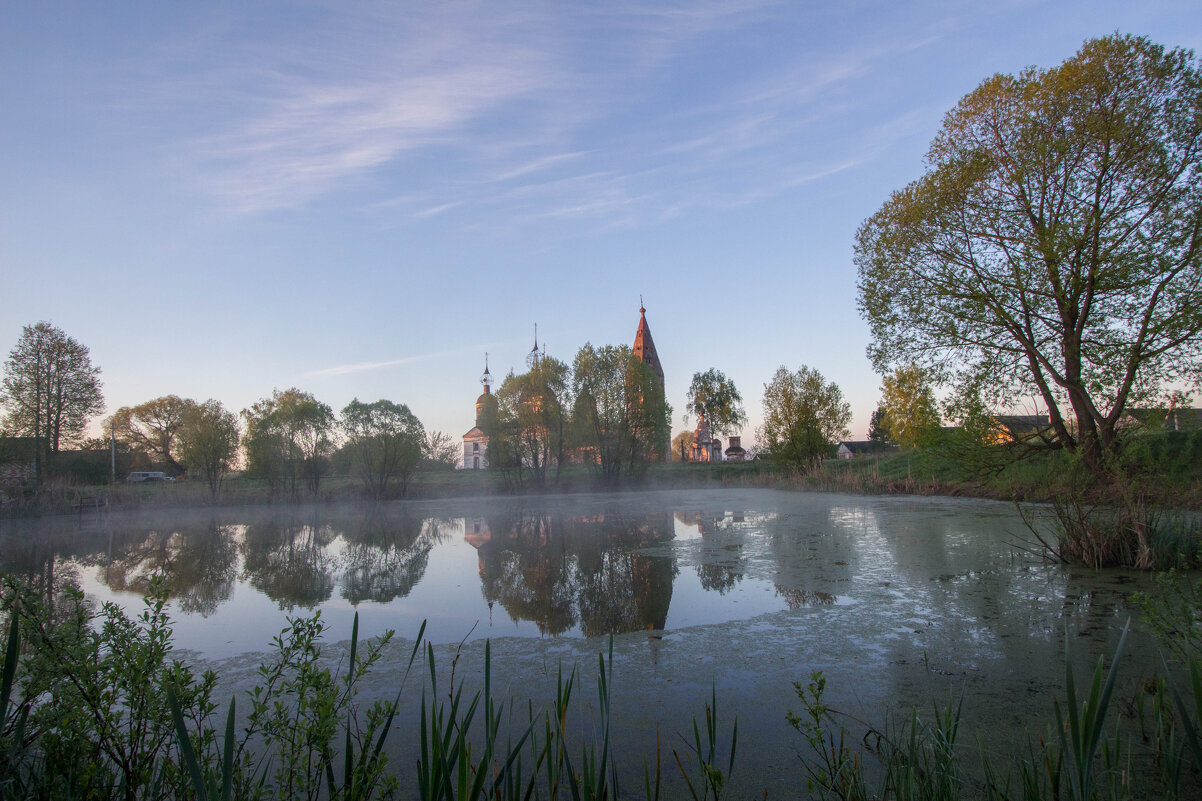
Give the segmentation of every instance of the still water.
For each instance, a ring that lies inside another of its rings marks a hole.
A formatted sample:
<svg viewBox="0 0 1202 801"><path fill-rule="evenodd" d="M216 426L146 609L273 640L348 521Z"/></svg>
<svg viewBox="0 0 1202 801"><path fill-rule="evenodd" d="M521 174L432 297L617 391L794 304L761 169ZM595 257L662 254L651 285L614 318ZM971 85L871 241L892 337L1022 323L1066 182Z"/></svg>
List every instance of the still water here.
<svg viewBox="0 0 1202 801"><path fill-rule="evenodd" d="M1051 716L1051 699L1062 691L1066 639L1081 672L1112 650L1126 621L1137 616L1126 600L1147 579L1125 571L1083 571L1045 564L1029 551L1030 534L1012 505L974 500L870 497L763 490L716 490L408 503L371 507L281 507L147 515L84 516L5 524L0 539L2 569L36 577L74 575L89 596L135 608L153 575L170 581L177 646L216 666L235 687L289 618L320 610L334 640L346 638L356 610L366 636L395 628L399 638L412 637L426 619L426 637L448 656L458 647L465 676L478 669L485 637L492 642L494 669L516 696L546 698L557 664L593 666L613 634L618 729L633 748L653 748L654 732L686 731L713 687L725 712L741 717L737 785L744 794L801 795L800 738L783 723L793 698L792 683L824 670L833 706L879 723L883 709L963 697L968 727L988 746ZM1131 685L1155 665L1154 648L1136 625L1123 667ZM385 669L379 692L386 697L391 677Z"/></svg>

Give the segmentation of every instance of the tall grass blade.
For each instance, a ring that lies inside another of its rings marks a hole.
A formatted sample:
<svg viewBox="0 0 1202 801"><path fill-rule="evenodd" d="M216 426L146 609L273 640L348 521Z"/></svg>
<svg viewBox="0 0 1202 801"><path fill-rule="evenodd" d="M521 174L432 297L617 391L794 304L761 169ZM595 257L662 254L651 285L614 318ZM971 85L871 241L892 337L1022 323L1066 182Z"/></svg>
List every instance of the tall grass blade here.
<svg viewBox="0 0 1202 801"><path fill-rule="evenodd" d="M1070 642L1066 635L1066 700L1068 707L1068 720L1066 725L1058 701L1055 706L1063 753L1067 763L1070 790L1076 801L1089 801L1093 794L1093 764L1105 726L1105 719L1117 674L1117 668L1129 628L1129 622L1124 628L1110 667L1103 679L1103 658L1099 658L1089 690L1089 694L1083 703L1078 703L1070 651Z"/></svg>
<svg viewBox="0 0 1202 801"><path fill-rule="evenodd" d="M232 794L234 762L235 730L235 720L236 714L235 699L231 698L226 722L225 737L223 747L221 801L230 801Z"/></svg>
<svg viewBox="0 0 1202 801"><path fill-rule="evenodd" d="M1181 720L1185 736L1185 745L1193 755L1196 765L1202 768L1202 737L1199 730L1202 725L1202 665L1197 657L1189 656L1190 682L1194 704L1192 709L1188 706L1175 685L1172 686L1174 702Z"/></svg>
<svg viewBox="0 0 1202 801"><path fill-rule="evenodd" d="M168 703L175 727L181 757L184 762L197 797L198 801L208 801L208 793L202 770L191 743L184 718L174 688L169 686L166 690Z"/></svg>
<svg viewBox="0 0 1202 801"><path fill-rule="evenodd" d="M377 739L372 756L373 760L379 759L383 746L399 708L401 694L410 674L424 637L427 621L423 620L417 634L411 654L401 680L396 697L391 705L385 722Z"/></svg>
<svg viewBox="0 0 1202 801"><path fill-rule="evenodd" d="M10 621L2 675L0 679L0 727L8 722L8 714L17 667L19 654L19 633L18 612L15 602L10 612Z"/></svg>
<svg viewBox="0 0 1202 801"><path fill-rule="evenodd" d="M343 796L346 797L352 793L354 780L354 757L352 739L352 732L353 710L348 703L345 731L343 789ZM355 664L356 660L359 628L359 616L356 610L353 619L346 682L346 693L350 696L355 680ZM332 785L330 789L333 798L335 789Z"/></svg>
<svg viewBox="0 0 1202 801"><path fill-rule="evenodd" d="M650 772L645 761L644 764L644 783L645 797L646 801L658 801L660 796L662 775L661 748L660 734L657 724L656 731L655 766L654 784L652 784Z"/></svg>

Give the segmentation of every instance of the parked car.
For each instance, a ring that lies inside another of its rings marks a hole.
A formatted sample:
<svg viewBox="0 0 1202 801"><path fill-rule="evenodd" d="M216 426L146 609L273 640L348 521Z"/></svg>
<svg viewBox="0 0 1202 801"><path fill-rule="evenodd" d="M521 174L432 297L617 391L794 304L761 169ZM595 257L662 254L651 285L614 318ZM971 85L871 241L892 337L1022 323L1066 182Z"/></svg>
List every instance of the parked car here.
<svg viewBox="0 0 1202 801"><path fill-rule="evenodd" d="M135 471L128 474L126 481L131 483L165 481L170 480L164 472L160 471Z"/></svg>

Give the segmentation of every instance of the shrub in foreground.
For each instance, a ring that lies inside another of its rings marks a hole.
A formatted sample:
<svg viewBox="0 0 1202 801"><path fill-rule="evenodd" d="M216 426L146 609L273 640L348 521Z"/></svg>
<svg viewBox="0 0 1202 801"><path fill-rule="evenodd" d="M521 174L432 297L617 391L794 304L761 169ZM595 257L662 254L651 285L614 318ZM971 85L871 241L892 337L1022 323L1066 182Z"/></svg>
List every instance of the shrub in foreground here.
<svg viewBox="0 0 1202 801"><path fill-rule="evenodd" d="M429 682L422 696L414 789L422 799L547 798L595 799L620 797L622 779L611 741L610 704L611 658L599 657L595 727L579 734L569 726L569 709L577 682L576 670L558 674L555 705L543 711L499 699L492 690L490 648L486 642L482 690L469 694L462 683L441 688L433 648L417 637L394 699L365 707L356 700L365 677L377 666L392 633L361 646L356 616L347 659L331 670L321 652L325 624L319 616L293 619L273 643L273 654L259 669L259 683L247 696L242 717L233 698L219 722L212 697L217 678L210 672L199 675L173 655L165 587L155 587L141 615L132 620L114 603L97 611L70 582L44 593L7 578L4 583L8 636L0 685L0 798L153 799L329 799L363 801L397 796L401 777L388 763L385 741L396 719L405 682L419 655L425 655ZM719 799L734 763L737 721L728 744L721 747L715 697L705 707L705 725L693 724L693 741L684 753L671 752L687 791L694 799ZM653 764L646 764L641 784L648 798L659 798L663 781L658 750Z"/></svg>

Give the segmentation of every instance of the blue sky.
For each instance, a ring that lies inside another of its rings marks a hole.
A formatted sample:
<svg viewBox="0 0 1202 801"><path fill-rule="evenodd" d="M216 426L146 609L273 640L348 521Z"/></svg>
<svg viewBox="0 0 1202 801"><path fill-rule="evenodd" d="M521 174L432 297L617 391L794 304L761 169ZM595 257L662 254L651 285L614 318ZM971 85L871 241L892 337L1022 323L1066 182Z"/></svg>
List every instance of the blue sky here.
<svg viewBox="0 0 1202 801"><path fill-rule="evenodd" d="M0 32L0 352L8 353L24 326L46 318L86 345L101 368L109 411L166 394L218 399L237 412L277 388L301 387L338 410L353 398L405 402L428 427L460 435L470 427L486 350L495 376L523 367L536 321L548 353L569 362L579 345L632 343L641 294L666 376L677 431L691 375L714 366L732 378L743 394L754 434L764 385L778 366L813 366L842 387L854 410L853 437L864 438L881 383L865 359L868 332L857 313L852 244L856 228L896 190L921 174L926 149L950 106L990 74L1061 63L1088 38L1118 31L1202 50L1202 17L1196 2L724 2L691 3L10 3Z"/></svg>

